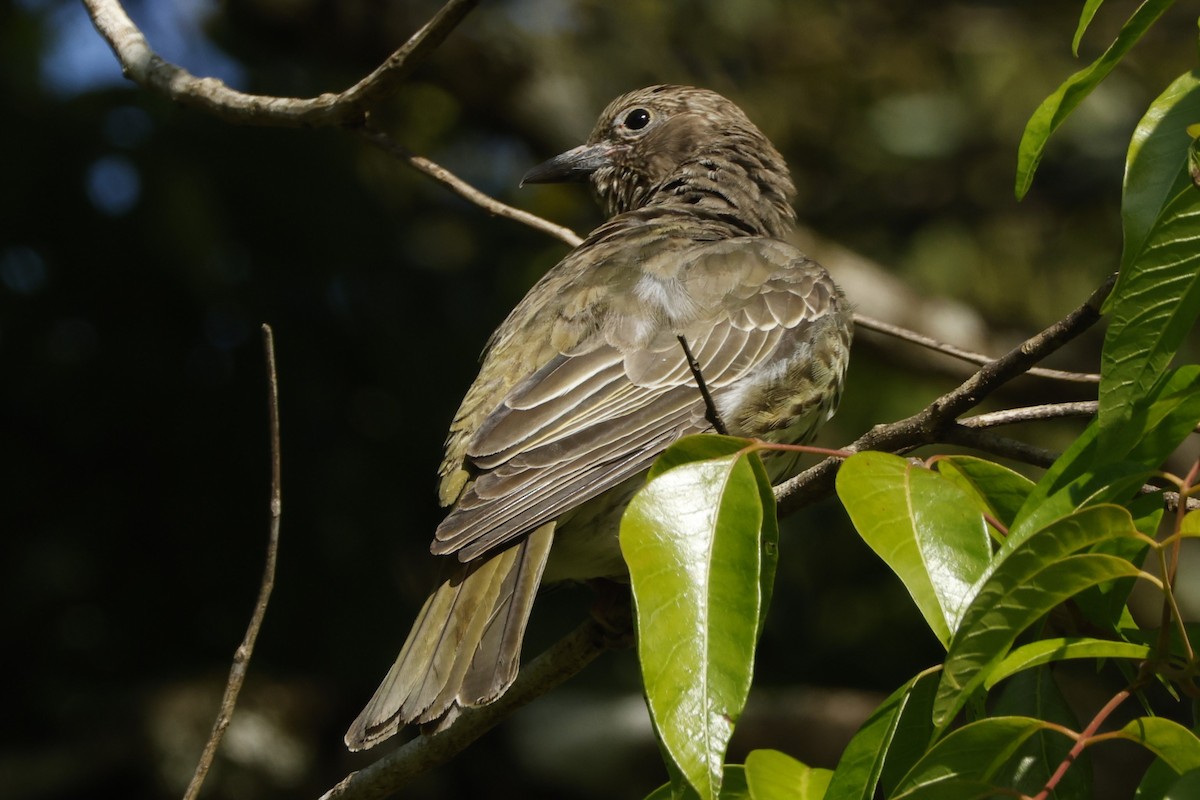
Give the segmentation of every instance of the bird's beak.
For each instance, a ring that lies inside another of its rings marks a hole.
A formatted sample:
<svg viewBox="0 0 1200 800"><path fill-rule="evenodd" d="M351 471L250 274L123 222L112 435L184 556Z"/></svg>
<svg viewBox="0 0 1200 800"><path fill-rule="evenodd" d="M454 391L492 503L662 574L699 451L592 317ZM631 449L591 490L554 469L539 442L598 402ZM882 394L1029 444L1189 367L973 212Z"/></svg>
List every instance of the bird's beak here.
<svg viewBox="0 0 1200 800"><path fill-rule="evenodd" d="M520 186L529 183L548 183L583 180L601 167L610 163L612 148L611 144L600 143L592 145L582 145L561 154L529 170L523 177Z"/></svg>

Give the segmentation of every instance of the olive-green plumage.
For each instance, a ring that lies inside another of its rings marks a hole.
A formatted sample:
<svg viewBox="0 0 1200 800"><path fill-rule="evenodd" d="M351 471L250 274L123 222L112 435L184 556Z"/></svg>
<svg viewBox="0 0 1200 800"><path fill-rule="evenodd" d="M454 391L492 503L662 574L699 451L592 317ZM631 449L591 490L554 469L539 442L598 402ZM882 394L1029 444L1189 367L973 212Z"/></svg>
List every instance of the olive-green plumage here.
<svg viewBox="0 0 1200 800"><path fill-rule="evenodd" d="M440 475L440 499L451 510L434 535L433 553L454 559L421 612L391 671L345 737L351 749L368 748L410 723L444 726L464 707L487 704L503 693L516 676L524 631L539 583L624 575L617 539L620 515L654 458L681 436L711 430L703 400L677 337L684 335L730 434L790 442L806 442L833 412L840 396L852 332L847 301L823 269L784 241L794 222L792 183L782 156L734 104L709 90L659 85L624 95L608 105L587 143L530 171L525 182L587 179L611 217L537 283L492 336L480 370L451 425ZM776 481L788 476L796 460L778 457L767 463Z"/></svg>

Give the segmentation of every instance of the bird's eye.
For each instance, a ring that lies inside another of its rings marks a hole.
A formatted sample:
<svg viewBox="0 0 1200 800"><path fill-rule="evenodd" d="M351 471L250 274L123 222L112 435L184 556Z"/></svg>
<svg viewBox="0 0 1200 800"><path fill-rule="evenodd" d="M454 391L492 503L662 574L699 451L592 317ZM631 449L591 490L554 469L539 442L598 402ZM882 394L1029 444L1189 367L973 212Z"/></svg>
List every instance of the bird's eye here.
<svg viewBox="0 0 1200 800"><path fill-rule="evenodd" d="M636 131L644 128L649 124L651 117L650 112L643 108L637 108L630 111L624 119L623 124L627 129Z"/></svg>

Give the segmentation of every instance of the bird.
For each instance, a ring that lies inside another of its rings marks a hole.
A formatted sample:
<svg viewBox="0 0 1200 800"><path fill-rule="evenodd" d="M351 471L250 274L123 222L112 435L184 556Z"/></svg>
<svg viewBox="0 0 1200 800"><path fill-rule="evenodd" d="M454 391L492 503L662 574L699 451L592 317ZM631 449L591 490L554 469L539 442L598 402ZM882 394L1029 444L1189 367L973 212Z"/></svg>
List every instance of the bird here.
<svg viewBox="0 0 1200 800"><path fill-rule="evenodd" d="M430 550L444 562L439 583L422 608L397 659L344 738L350 750L368 749L413 723L426 733L446 728L466 708L487 705L505 692L518 674L523 636L540 584L627 576L618 543L620 516L658 455L685 435L712 432L717 421L732 435L789 443L806 443L835 410L842 394L852 336L851 305L826 270L786 241L795 224L793 181L782 155L736 104L711 90L663 83L623 94L604 108L587 142L532 168L521 183L587 182L608 218L536 283L488 340L479 370L451 424L439 473L439 501L450 510L436 529ZM796 471L794 453L765 458L773 483ZM695 375L681 344L687 344L699 370ZM711 397L711 409L700 391L703 383Z"/></svg>

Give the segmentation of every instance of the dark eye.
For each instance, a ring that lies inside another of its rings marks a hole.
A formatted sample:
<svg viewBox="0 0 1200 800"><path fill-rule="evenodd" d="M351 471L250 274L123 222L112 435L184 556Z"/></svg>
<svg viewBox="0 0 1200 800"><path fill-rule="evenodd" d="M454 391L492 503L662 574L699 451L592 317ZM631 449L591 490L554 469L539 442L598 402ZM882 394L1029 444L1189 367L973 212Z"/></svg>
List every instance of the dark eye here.
<svg viewBox="0 0 1200 800"><path fill-rule="evenodd" d="M629 112L623 121L623 125L630 130L641 130L650 122L651 116L649 111L643 108L638 108Z"/></svg>

